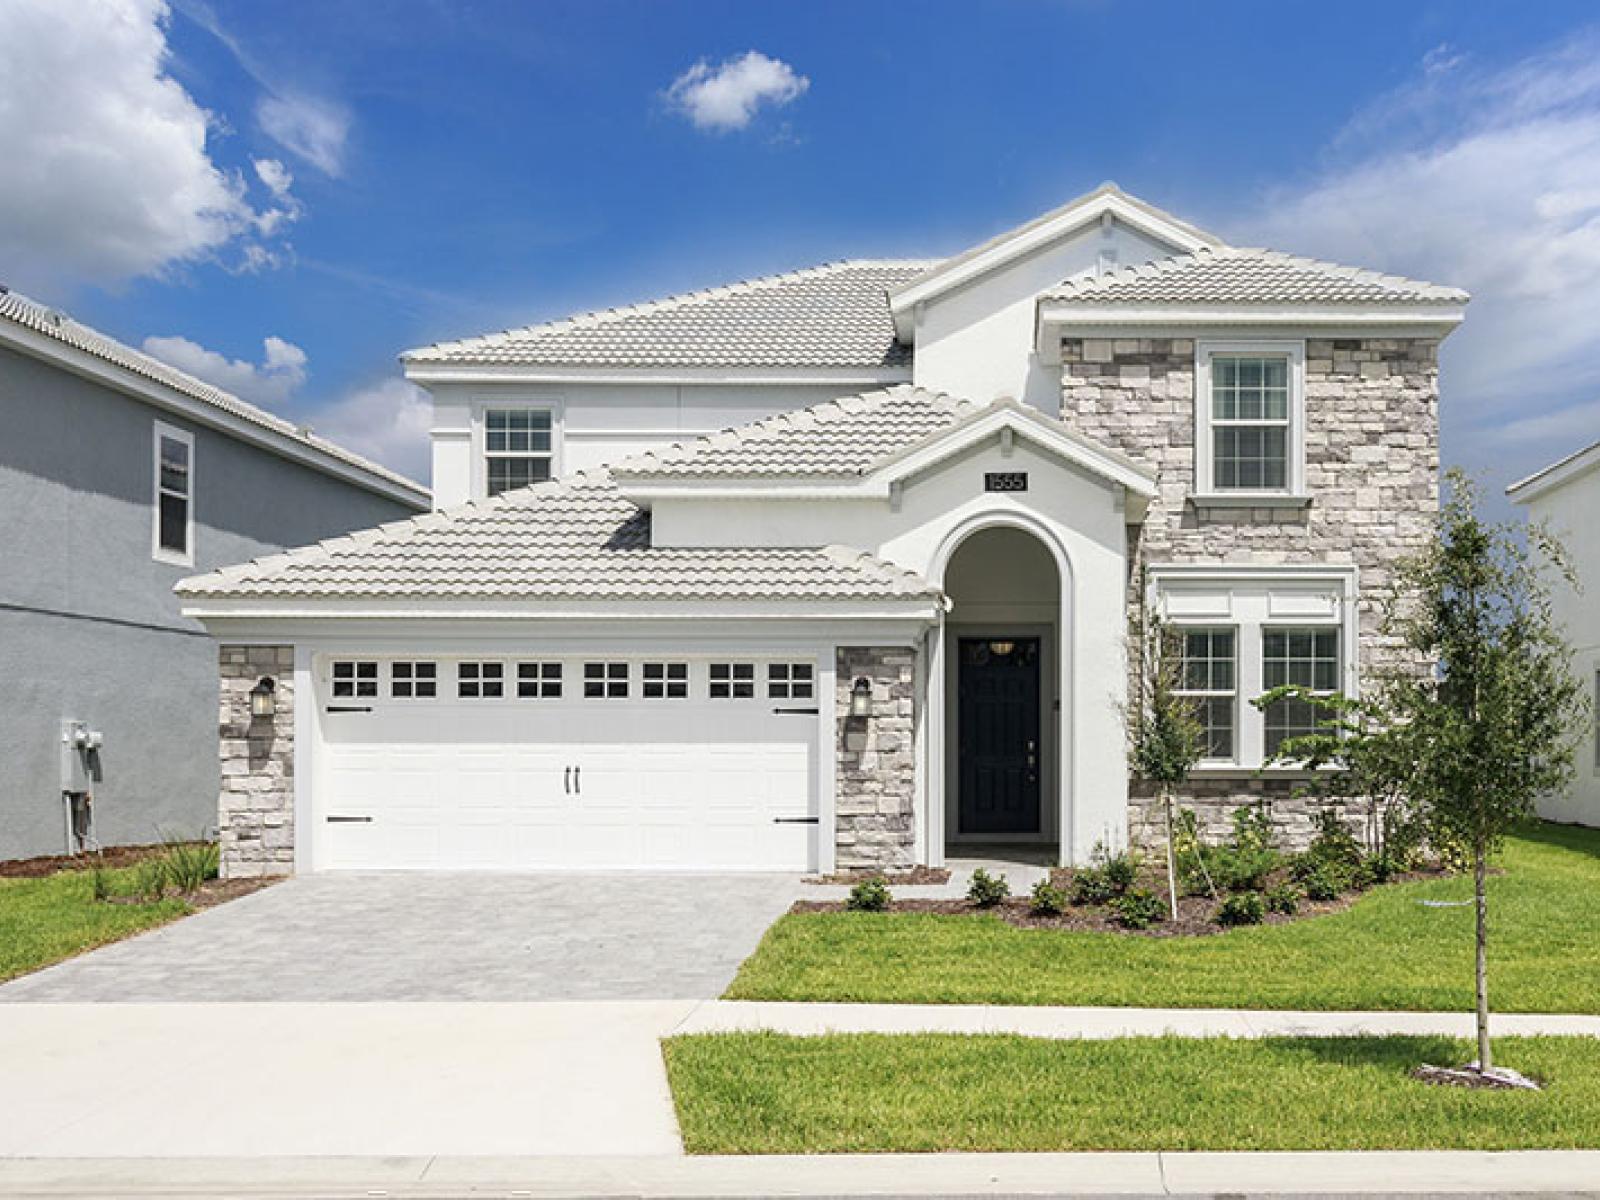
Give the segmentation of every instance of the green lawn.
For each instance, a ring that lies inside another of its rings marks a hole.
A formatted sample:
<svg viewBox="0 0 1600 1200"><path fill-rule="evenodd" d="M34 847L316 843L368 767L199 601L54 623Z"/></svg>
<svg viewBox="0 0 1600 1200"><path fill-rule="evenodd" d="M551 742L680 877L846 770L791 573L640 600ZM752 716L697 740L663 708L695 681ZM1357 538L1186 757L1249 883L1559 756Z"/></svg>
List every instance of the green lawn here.
<svg viewBox="0 0 1600 1200"><path fill-rule="evenodd" d="M1015 928L989 916L831 913L787 915L775 924L729 986L728 999L1326 1009L1461 1010L1473 1007L1471 908L1424 908L1418 900L1470 898L1470 879L1453 878L1376 888L1344 912L1285 925L1247 928L1205 937L1165 938ZM1600 1013L1600 831L1545 825L1509 843L1501 860L1505 873L1490 880L1491 995L1497 1010Z"/></svg>
<svg viewBox="0 0 1600 1200"><path fill-rule="evenodd" d="M959 1151L1483 1149L1600 1147L1600 1040L1584 1038L1505 1038L1497 1043L1497 1059L1545 1082L1544 1092L1481 1091L1425 1085L1408 1078L1408 1070L1423 1062L1458 1064L1471 1056L1467 1043L1435 1038L1124 1039L1107 1041L1053 1041L1012 1036L846 1035L810 1037L751 1033L685 1036L663 1043L685 1147L693 1154Z"/></svg>
<svg viewBox="0 0 1600 1200"><path fill-rule="evenodd" d="M177 918L191 910L182 900L168 899L152 904L115 904L94 901L91 871L71 870L40 878L0 879L0 982ZM132 873L128 871L112 871L112 877L120 882Z"/></svg>

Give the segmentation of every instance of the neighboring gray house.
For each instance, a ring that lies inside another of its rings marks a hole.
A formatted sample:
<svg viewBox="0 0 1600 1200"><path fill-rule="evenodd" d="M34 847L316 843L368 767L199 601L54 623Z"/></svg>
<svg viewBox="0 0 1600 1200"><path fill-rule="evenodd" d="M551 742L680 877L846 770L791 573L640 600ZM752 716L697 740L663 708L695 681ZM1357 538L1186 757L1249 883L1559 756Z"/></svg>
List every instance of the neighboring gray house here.
<svg viewBox="0 0 1600 1200"><path fill-rule="evenodd" d="M426 510L426 489L17 294L0 290L0 744L0 860L80 849L87 834L107 846L210 831L216 821L218 676L216 646L198 623L181 616L172 585L186 575ZM85 826L84 800L68 801L66 787L87 793L94 827ZM82 722L84 746L69 744L71 722Z"/></svg>

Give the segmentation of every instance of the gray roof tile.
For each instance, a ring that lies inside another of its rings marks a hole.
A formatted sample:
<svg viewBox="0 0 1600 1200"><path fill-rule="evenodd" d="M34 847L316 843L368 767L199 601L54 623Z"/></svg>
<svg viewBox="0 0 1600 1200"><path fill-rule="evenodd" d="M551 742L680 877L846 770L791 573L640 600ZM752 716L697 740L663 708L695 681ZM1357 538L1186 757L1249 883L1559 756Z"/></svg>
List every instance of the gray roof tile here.
<svg viewBox="0 0 1600 1200"><path fill-rule="evenodd" d="M892 600L936 597L937 589L915 574L851 548L660 548L650 545L649 515L621 497L608 473L598 470L527 488L181 581L177 590L184 599L461 599L557 601L748 600Z"/></svg>
<svg viewBox="0 0 1600 1200"><path fill-rule="evenodd" d="M1263 249L1220 247L1127 267L1101 275L1072 279L1044 293L1044 301L1089 306L1130 305L1192 305L1215 306L1268 304L1281 305L1458 305L1470 299L1465 291L1358 268L1342 266Z"/></svg>
<svg viewBox="0 0 1600 1200"><path fill-rule="evenodd" d="M421 364L549 365L632 367L894 368L908 365L911 351L896 340L887 300L888 290L923 273L933 262L852 260L675 296L645 304L590 313L554 322L416 349L403 356L407 362Z"/></svg>

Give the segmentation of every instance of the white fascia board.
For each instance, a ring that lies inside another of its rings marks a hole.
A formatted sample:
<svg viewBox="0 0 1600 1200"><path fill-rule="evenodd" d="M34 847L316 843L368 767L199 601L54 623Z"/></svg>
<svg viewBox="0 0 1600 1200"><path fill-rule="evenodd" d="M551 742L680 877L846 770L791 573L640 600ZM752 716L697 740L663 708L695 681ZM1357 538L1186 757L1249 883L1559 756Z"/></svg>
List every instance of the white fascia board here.
<svg viewBox="0 0 1600 1200"><path fill-rule="evenodd" d="M1153 329L1170 329L1173 336L1197 336L1200 330L1216 331L1272 329L1313 332L1321 336L1349 336L1446 337L1465 319L1465 306L1443 306L1413 309L1358 306L1337 306L1314 308L1193 306L1089 307L1060 304L1042 300L1038 305L1036 351L1050 363L1058 363L1060 336L1147 336Z"/></svg>
<svg viewBox="0 0 1600 1200"><path fill-rule="evenodd" d="M1187 253L1218 244L1216 240L1200 236L1193 229L1164 218L1130 202L1118 194L1098 191L1045 219L1031 222L965 255L959 255L929 273L889 293L889 304L901 340L910 340L912 329L910 315L916 306L1065 237L1100 220L1108 213L1127 226Z"/></svg>
<svg viewBox="0 0 1600 1200"><path fill-rule="evenodd" d="M1600 467L1600 442L1597 442L1507 487L1505 494L1516 503L1525 504L1558 489Z"/></svg>
<svg viewBox="0 0 1600 1200"><path fill-rule="evenodd" d="M618 622L659 621L681 627L686 622L752 621L761 622L892 620L933 621L942 604L937 597L913 597L900 600L852 601L833 600L732 602L704 600L633 602L554 602L544 605L515 601L378 601L367 599L290 599L248 598L184 599L181 613L210 626L213 621L246 619L283 621L334 620L461 622L471 624L487 621L546 622L591 621L612 625Z"/></svg>
<svg viewBox="0 0 1600 1200"><path fill-rule="evenodd" d="M685 368L680 367L638 368L611 366L436 363L402 360L406 379L419 384L574 384L578 383L734 386L833 385L871 387L912 381L911 367L857 367L767 368L752 366Z"/></svg>
<svg viewBox="0 0 1600 1200"><path fill-rule="evenodd" d="M32 357L42 359L86 380L127 395L201 426L206 426L294 462L426 512L432 505L429 491L418 484L407 484L374 474L296 438L177 391L157 381L146 378L88 352L31 330L0 322L0 342Z"/></svg>
<svg viewBox="0 0 1600 1200"><path fill-rule="evenodd" d="M729 501L745 500L838 502L887 500L891 497L888 485L867 481L843 481L833 476L814 484L796 483L794 477L774 476L769 479L756 477L731 479L689 480L667 484L649 483L631 484L626 480L616 480L621 495L630 502L648 511L656 502L687 499Z"/></svg>
<svg viewBox="0 0 1600 1200"><path fill-rule="evenodd" d="M1224 582L1255 582L1280 580L1296 582L1339 582L1348 598L1355 595L1360 571L1356 564L1298 563L1279 564L1151 563L1145 571L1152 586L1159 581Z"/></svg>

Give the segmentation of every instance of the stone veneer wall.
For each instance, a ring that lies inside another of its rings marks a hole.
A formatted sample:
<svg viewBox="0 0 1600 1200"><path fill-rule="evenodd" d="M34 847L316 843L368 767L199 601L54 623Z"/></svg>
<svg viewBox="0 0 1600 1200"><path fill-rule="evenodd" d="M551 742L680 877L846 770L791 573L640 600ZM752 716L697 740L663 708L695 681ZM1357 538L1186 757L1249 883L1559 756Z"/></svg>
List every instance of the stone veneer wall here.
<svg viewBox="0 0 1600 1200"><path fill-rule="evenodd" d="M1129 555L1130 571L1150 562L1228 564L1357 564L1360 574L1358 660L1363 671L1395 659L1397 650L1379 630L1380 606L1397 560L1426 544L1438 506L1437 340L1430 339L1307 339L1306 344L1305 414L1306 490L1314 499L1309 509L1197 509L1187 500L1195 480L1195 341L1188 339L1063 339L1063 419L1090 437L1117 448L1159 472L1159 494ZM1224 829L1239 804L1268 799L1287 841L1300 842L1310 830L1306 804L1290 796L1295 785L1279 778L1195 782L1184 799L1211 829ZM1153 840L1159 817L1152 794L1136 784L1131 797L1130 834L1137 840ZM1130 602L1139 599L1130 579Z"/></svg>
<svg viewBox="0 0 1600 1200"><path fill-rule="evenodd" d="M226 878L289 874L294 870L294 702L293 648L288 646L222 646L219 651L220 685L219 745L221 772L218 821L222 874ZM250 693L264 675L275 679L276 712L272 718L251 718Z"/></svg>
<svg viewBox="0 0 1600 1200"><path fill-rule="evenodd" d="M836 694L837 702L835 819L836 865L840 870L870 868L896 869L912 866L916 860L914 816L915 776L914 720L916 652L908 648L840 648L837 652ZM862 676L871 682L873 714L867 718L849 717L852 686Z"/></svg>

